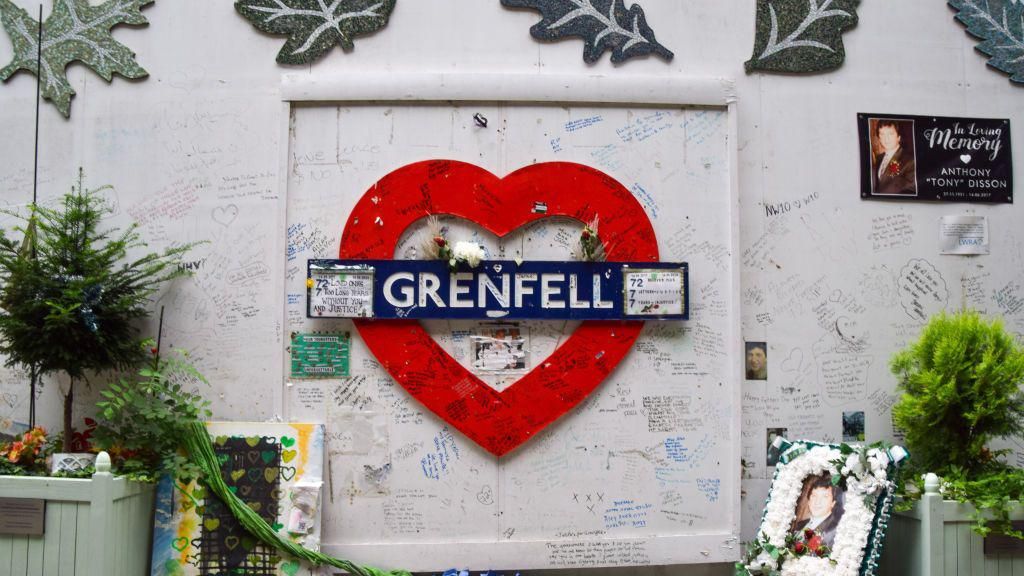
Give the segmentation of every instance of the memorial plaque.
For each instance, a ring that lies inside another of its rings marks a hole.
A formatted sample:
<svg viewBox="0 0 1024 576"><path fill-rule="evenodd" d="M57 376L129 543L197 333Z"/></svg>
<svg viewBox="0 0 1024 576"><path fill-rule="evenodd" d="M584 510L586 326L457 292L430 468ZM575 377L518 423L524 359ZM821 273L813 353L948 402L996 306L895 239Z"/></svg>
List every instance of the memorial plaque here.
<svg viewBox="0 0 1024 576"><path fill-rule="evenodd" d="M364 318L373 317L374 271L372 267L310 268L308 287L308 317L331 317Z"/></svg>
<svg viewBox="0 0 1024 576"><path fill-rule="evenodd" d="M11 535L17 535L40 536L44 534L45 522L45 500L41 499L0 498L0 534Z"/></svg>
<svg viewBox="0 0 1024 576"><path fill-rule="evenodd" d="M685 271L681 269L625 269L623 273L625 316L671 316L682 315L685 308Z"/></svg>
<svg viewBox="0 0 1024 576"><path fill-rule="evenodd" d="M350 357L350 333L304 333L292 332L290 352L291 360L291 377L298 379L317 379L340 378L349 376Z"/></svg>

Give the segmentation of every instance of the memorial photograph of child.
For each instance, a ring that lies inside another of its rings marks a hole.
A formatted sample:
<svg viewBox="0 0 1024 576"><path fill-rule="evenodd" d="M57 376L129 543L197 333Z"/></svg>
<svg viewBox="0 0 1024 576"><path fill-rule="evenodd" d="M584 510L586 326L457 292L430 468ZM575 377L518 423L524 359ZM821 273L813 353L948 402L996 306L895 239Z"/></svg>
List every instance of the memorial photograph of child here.
<svg viewBox="0 0 1024 576"><path fill-rule="evenodd" d="M817 551L823 545L831 550L835 539L836 531L844 511L844 491L833 485L829 473L823 473L805 479L802 491L797 503L796 511L790 531L799 540L803 542L812 553Z"/></svg>

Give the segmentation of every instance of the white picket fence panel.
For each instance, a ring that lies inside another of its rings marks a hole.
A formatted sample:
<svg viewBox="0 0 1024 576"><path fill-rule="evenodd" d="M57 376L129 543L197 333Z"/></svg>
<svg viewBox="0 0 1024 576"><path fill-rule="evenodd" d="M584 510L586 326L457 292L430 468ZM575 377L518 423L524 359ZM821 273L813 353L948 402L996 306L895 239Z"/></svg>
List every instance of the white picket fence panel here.
<svg viewBox="0 0 1024 576"><path fill-rule="evenodd" d="M926 484L925 494L912 510L892 514L880 564L879 576L1024 576L1024 556L1012 555L984 555L983 538L971 530L974 507L952 501L944 501L938 491L938 480ZM1018 508L1010 514L1012 520L1024 520L1024 509Z"/></svg>
<svg viewBox="0 0 1024 576"><path fill-rule="evenodd" d="M0 535L0 576L143 576L149 573L150 552L154 503L154 486L113 477L109 471L109 457L104 464L104 453L97 460L97 472L89 479L44 478L0 476L0 498L46 499L44 535L36 537Z"/></svg>

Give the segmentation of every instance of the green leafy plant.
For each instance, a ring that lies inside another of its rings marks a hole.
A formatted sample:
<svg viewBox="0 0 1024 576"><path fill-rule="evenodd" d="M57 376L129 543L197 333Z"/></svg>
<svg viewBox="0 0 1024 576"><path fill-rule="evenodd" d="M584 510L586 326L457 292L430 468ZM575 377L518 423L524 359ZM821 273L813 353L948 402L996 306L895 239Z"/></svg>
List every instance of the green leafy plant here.
<svg viewBox="0 0 1024 576"><path fill-rule="evenodd" d="M197 384L209 384L188 360L187 352L177 350L166 356L158 355L153 347L153 359L132 379L123 377L112 383L101 393L104 399L97 403L99 410L97 427L93 434L94 444L110 453L116 472L138 480L154 481L165 472L186 483L199 475L199 470L179 451L180 443L190 424L210 416L209 403L198 393L189 389Z"/></svg>
<svg viewBox="0 0 1024 576"><path fill-rule="evenodd" d="M6 366L21 366L39 375L66 373L71 380L64 398L64 451L70 451L72 436L72 410L75 387L88 373L116 369L134 369L144 358L135 322L149 315L149 300L163 282L188 274L178 266L182 256L195 245L189 244L129 259L128 255L146 248L134 224L123 231L100 228L109 210L101 193L105 188L86 190L81 170L78 183L55 207L31 206L28 216L12 212L22 223L9 231L0 231L0 352L6 356Z"/></svg>
<svg viewBox="0 0 1024 576"><path fill-rule="evenodd" d="M1024 471L1012 468L998 459L1005 451L992 451L988 444L996 438L1021 435L1024 430L1024 395L1019 388L1024 382L1024 350L998 320L988 321L975 312L965 311L952 315L942 315L932 318L918 339L891 359L891 370L898 378L902 396L893 409L894 422L904 431L907 447L913 456L907 476L913 479L931 471L943 478L942 491L945 497L973 504L978 511L975 530L985 535L993 528L1012 535L1008 519L1010 502L1024 497ZM905 489L901 492L909 502L919 497L919 493ZM990 527L989 515L995 520Z"/></svg>

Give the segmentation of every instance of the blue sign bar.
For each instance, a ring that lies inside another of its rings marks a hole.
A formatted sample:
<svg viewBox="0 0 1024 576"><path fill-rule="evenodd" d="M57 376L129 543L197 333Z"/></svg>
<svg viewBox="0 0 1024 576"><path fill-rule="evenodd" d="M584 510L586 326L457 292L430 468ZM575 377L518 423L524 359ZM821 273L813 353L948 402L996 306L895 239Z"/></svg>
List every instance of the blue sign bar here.
<svg viewBox="0 0 1024 576"><path fill-rule="evenodd" d="M549 262L484 261L474 268L460 263L456 270L450 270L447 262L436 260L326 260L308 260L307 289L307 316L311 318L440 319L520 320L533 319L556 320L637 320L666 319L685 320L689 318L688 264L682 263L648 262Z"/></svg>

